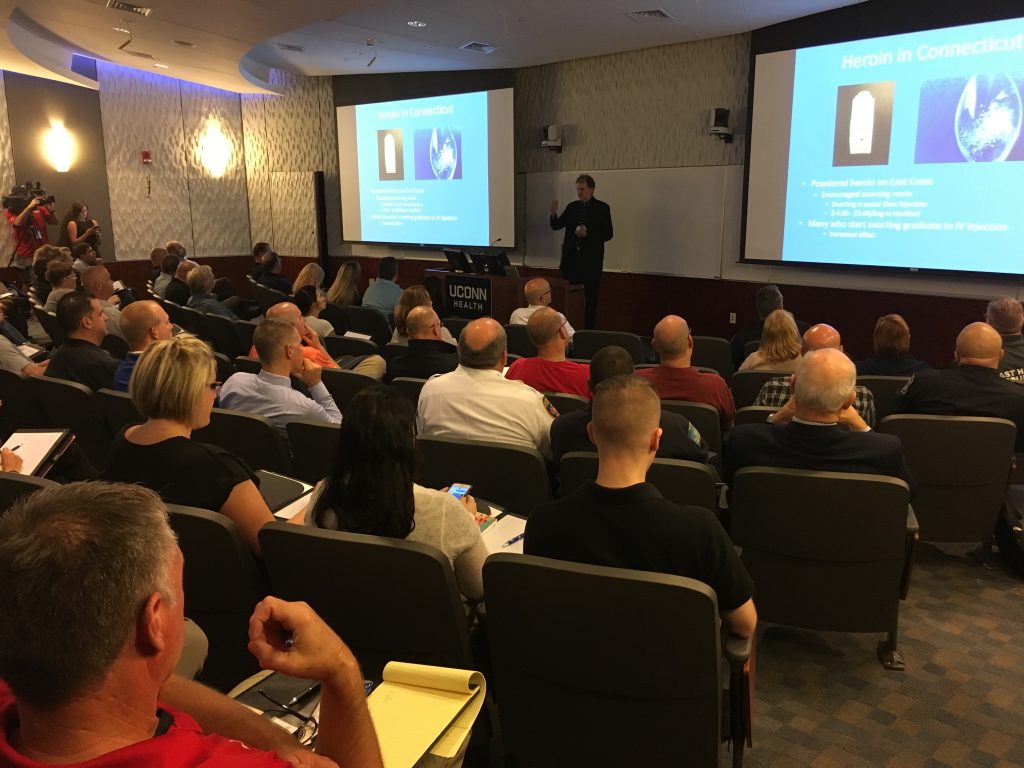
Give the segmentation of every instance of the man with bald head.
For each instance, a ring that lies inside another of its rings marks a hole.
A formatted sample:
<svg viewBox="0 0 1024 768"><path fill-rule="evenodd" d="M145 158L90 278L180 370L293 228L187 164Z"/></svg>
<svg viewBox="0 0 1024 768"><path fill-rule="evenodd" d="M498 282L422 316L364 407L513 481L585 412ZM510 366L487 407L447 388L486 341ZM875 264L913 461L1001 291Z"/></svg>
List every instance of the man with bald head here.
<svg viewBox="0 0 1024 768"><path fill-rule="evenodd" d="M526 325L532 314L543 307L549 306L551 302L552 292L549 282L543 278L533 278L524 285L524 296L529 306L514 310L510 317L509 324ZM571 342L575 330L562 314L561 318L565 325L565 329Z"/></svg>
<svg viewBox="0 0 1024 768"><path fill-rule="evenodd" d="M82 275L82 288L90 297L99 301L108 320L108 333L124 339L124 334L121 328L121 311L118 306L118 302L110 300L116 297L114 293L114 284L106 267L101 265L95 265L87 268Z"/></svg>
<svg viewBox="0 0 1024 768"><path fill-rule="evenodd" d="M566 360L566 352L570 339L564 327L566 323L562 315L549 307L541 307L530 316L527 325L527 332L537 351L537 356L521 358L512 363L506 375L508 379L521 381L541 392L553 392L571 394L588 399L590 395L588 384L590 374L588 365Z"/></svg>
<svg viewBox="0 0 1024 768"><path fill-rule="evenodd" d="M153 342L170 339L174 330L167 314L161 306L152 300L142 300L131 303L121 314L121 328L130 351L115 372L115 390L127 392L132 371L143 351Z"/></svg>
<svg viewBox="0 0 1024 768"><path fill-rule="evenodd" d="M1024 326L1024 307L1018 299L1005 296L989 301L986 312L986 320L1001 336L1004 355L999 364L998 368L1001 378L1019 384L1024 384L1024 336L1021 331Z"/></svg>
<svg viewBox="0 0 1024 768"><path fill-rule="evenodd" d="M458 342L459 365L453 372L433 377L423 385L418 402L417 427L419 434L503 443L536 449L547 458L551 459L550 438L551 421L559 414L544 396L521 382L507 379L501 374L507 362L507 341L503 327L492 318L481 318L468 323L460 334Z"/></svg>
<svg viewBox="0 0 1024 768"><path fill-rule="evenodd" d="M651 382L662 400L682 400L709 404L718 411L721 428L723 432L731 426L736 410L732 394L723 378L716 374L701 371L692 365L693 343L691 332L685 319L675 315L668 315L655 326L652 344L660 359L660 364L653 368L640 369L637 375Z"/></svg>
<svg viewBox="0 0 1024 768"><path fill-rule="evenodd" d="M747 466L762 466L821 471L846 472L888 475L906 481L913 494L913 482L903 457L902 445L897 437L873 432L854 409L856 372L853 362L839 349L827 348L805 353L793 377L792 416L782 423L740 425L733 430L725 450L724 479L729 484L736 471Z"/></svg>
<svg viewBox="0 0 1024 768"><path fill-rule="evenodd" d="M768 420L774 421L784 421L792 417L792 408L784 408L791 399L792 389L792 377L772 377L763 385L754 402L754 406L766 406L782 409ZM816 324L803 333L803 353L825 349L833 349L843 352L840 334L834 327L826 324ZM855 401L853 407L869 427L875 427L876 411L872 392L866 386L858 385L855 389Z"/></svg>
<svg viewBox="0 0 1024 768"><path fill-rule="evenodd" d="M531 511L525 530L524 553L581 563L672 574L697 579L714 589L723 619L730 632L747 638L753 634L756 624L752 582L721 525L712 512L702 507L676 505L663 498L657 488L645 481L662 439L660 398L649 383L630 374L609 377L595 389L592 418L586 429L598 450L598 476L562 498Z"/></svg>
<svg viewBox="0 0 1024 768"><path fill-rule="evenodd" d="M998 367L1004 355L1002 338L995 328L984 322L975 322L965 327L956 339L955 359L958 365L939 371L923 371L914 375L898 395L896 401L896 412L938 415L978 416L1004 418L1014 422L1017 427L1017 451L1024 451L1024 388L999 377Z"/></svg>
<svg viewBox="0 0 1024 768"><path fill-rule="evenodd" d="M384 382L389 383L399 377L427 379L434 375L454 371L458 364L458 357L456 347L444 339L441 322L437 314L431 306L418 306L411 309L406 318L408 350L394 357L388 364Z"/></svg>

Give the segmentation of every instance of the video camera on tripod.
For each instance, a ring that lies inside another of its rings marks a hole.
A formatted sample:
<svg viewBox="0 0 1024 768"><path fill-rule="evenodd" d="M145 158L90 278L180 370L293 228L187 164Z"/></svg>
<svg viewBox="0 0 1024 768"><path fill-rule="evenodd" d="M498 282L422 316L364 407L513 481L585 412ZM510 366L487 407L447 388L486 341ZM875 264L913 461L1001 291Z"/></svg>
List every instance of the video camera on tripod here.
<svg viewBox="0 0 1024 768"><path fill-rule="evenodd" d="M4 195L1 202L4 208L14 214L19 214L35 199L38 205L55 204L55 196L47 194L46 189L42 187L41 182L37 181L34 183L27 181L20 185L14 186L8 194Z"/></svg>

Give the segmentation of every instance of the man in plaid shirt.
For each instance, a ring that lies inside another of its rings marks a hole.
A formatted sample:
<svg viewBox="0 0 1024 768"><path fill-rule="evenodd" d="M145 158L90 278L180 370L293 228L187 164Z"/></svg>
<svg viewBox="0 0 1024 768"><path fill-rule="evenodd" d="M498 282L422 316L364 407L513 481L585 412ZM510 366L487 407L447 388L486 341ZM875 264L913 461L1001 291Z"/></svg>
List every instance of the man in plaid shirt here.
<svg viewBox="0 0 1024 768"><path fill-rule="evenodd" d="M843 351L840 334L835 328L826 324L817 324L808 329L803 336L803 353L823 349L836 349ZM775 377L764 383L753 405L782 408L792 397L790 377ZM855 390L855 401L853 407L870 428L875 427L875 407L872 393L867 387L857 386Z"/></svg>

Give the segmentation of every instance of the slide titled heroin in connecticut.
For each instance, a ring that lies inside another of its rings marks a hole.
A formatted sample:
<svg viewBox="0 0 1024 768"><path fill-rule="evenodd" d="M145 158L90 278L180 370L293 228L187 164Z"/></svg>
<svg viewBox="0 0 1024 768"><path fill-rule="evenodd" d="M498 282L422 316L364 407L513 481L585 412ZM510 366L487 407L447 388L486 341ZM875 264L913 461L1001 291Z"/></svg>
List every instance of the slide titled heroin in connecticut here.
<svg viewBox="0 0 1024 768"><path fill-rule="evenodd" d="M487 93L474 93L442 97L359 105L356 109L361 234L363 240L432 243L487 243L489 229Z"/></svg>
<svg viewBox="0 0 1024 768"><path fill-rule="evenodd" d="M1021 273L1024 250L1024 141L1021 137L1024 78L1024 18L805 49L796 51L782 258L801 261Z"/></svg>

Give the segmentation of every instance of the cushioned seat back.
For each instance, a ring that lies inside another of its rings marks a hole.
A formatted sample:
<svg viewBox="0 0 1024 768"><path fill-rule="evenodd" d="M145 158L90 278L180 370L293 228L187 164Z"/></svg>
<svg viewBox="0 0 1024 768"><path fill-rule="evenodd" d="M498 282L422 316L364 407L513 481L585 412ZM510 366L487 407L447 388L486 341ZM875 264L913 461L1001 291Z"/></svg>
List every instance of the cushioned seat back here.
<svg viewBox="0 0 1024 768"><path fill-rule="evenodd" d="M677 504L701 506L713 511L717 509L715 485L715 472L706 465L689 461L657 458L647 473L647 481L654 485L665 498ZM582 452L570 452L563 456L558 468L559 485L562 496L571 492L588 480L596 480L598 472L598 458L596 453Z"/></svg>
<svg viewBox="0 0 1024 768"><path fill-rule="evenodd" d="M712 369L729 383L734 372L734 368L732 360L731 346L728 340L719 337L701 336L692 335L693 345L693 351L690 365Z"/></svg>
<svg viewBox="0 0 1024 768"><path fill-rule="evenodd" d="M192 439L219 446L245 461L252 470L263 469L290 476L292 471L291 461L283 438L276 428L264 417L227 409L212 408L210 425L192 433Z"/></svg>
<svg viewBox="0 0 1024 768"><path fill-rule="evenodd" d="M573 335L572 348L573 357L589 360L601 349L607 346L620 346L630 353L635 364L646 363L645 354L642 340L638 335L624 332L591 330L580 330Z"/></svg>
<svg viewBox="0 0 1024 768"><path fill-rule="evenodd" d="M895 412L895 402L898 394L908 381L908 377L878 376L857 376L857 384L866 387L871 391L875 405L876 423Z"/></svg>

